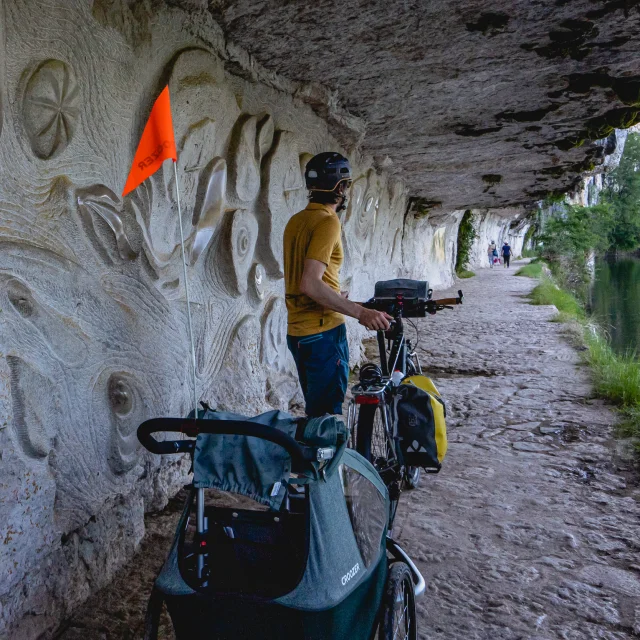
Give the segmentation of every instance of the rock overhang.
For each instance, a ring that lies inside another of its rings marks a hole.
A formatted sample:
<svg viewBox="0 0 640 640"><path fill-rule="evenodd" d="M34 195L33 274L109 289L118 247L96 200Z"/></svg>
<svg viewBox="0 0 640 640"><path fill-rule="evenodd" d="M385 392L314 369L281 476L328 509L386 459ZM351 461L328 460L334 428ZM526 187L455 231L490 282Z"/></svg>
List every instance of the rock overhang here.
<svg viewBox="0 0 640 640"><path fill-rule="evenodd" d="M369 3L353 1L336 4L325 0L306 5L249 0L217 0L208 6L229 39L245 49L265 68L300 84L296 95L332 115L336 136L353 149L359 141L380 165L404 178L411 194L446 210L466 208L505 208L526 205L551 192L571 190L585 172L598 170L606 150L596 141L640 121L640 4L637 0L517 1L498 0L491 5L469 0L422 2L396 0Z"/></svg>

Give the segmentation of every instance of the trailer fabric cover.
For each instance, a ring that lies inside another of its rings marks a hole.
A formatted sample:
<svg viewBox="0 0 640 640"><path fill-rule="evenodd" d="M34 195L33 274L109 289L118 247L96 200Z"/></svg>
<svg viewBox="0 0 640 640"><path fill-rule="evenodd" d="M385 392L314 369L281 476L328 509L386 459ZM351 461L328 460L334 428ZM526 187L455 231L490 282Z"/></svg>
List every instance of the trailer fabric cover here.
<svg viewBox="0 0 640 640"><path fill-rule="evenodd" d="M385 552L386 531L389 506L387 489L370 463L352 449L345 449L341 464L361 476L373 486L374 494L383 497L370 505L368 516L379 523L377 541L371 539L370 544L376 545L377 553L365 554L367 562L360 551L345 498L342 473L335 473L326 479L309 484L310 505L309 548L307 564L302 580L292 592L275 600L280 604L304 611L321 611L336 606L365 581L377 566L380 558Z"/></svg>
<svg viewBox="0 0 640 640"><path fill-rule="evenodd" d="M201 434L197 437L194 461L194 487L199 488L213 488L246 496L273 509L279 509L286 494L286 486L291 470L291 460L287 451L278 445L258 438L236 435ZM271 411L252 418L228 412L206 411L201 417L205 419L218 420L247 421L273 427L282 431L295 438L296 423L290 415L279 411Z"/></svg>

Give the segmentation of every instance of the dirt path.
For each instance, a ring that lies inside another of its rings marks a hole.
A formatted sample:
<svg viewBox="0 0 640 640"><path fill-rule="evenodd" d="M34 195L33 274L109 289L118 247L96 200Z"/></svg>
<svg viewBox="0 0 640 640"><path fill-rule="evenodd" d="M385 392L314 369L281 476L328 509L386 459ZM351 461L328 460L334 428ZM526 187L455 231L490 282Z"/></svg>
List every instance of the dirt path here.
<svg viewBox="0 0 640 640"><path fill-rule="evenodd" d="M461 283L465 293L465 305L422 322L421 360L436 380L450 408L449 429L450 448L441 474L425 478L418 490L404 496L396 534L424 572L430 587L420 603L420 637L432 640L562 639L581 640L634 638L640 636L640 488L615 460L611 433L614 415L592 396L588 369L579 365L579 354L563 336L566 326L551 322L555 308L529 306L525 297L535 283L501 269L481 270L477 276Z"/></svg>
<svg viewBox="0 0 640 640"><path fill-rule="evenodd" d="M465 292L465 305L421 322L421 357L448 402L450 449L441 474L424 478L419 489L403 495L395 532L428 579L429 588L420 602L420 638L435 640L565 640L623 639L640 636L640 488L614 459L611 432L614 416L601 402L592 398L588 370L579 365L579 354L563 336L566 327L549 321L555 314L553 308L528 306L525 297L534 282L512 276L516 269L481 270L477 276L460 284ZM58 640L136 640L141 637L143 614L151 584L172 539L177 513L175 503L164 513L147 517L147 533L140 553L112 585L91 598L59 631ZM162 638L173 638L167 623Z"/></svg>

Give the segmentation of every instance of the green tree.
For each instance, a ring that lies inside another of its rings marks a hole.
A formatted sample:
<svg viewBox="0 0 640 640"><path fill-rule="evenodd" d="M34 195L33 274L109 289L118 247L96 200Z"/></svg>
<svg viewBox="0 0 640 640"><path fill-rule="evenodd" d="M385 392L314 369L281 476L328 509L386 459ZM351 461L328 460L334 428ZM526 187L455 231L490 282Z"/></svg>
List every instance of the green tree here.
<svg viewBox="0 0 640 640"><path fill-rule="evenodd" d="M563 257L574 260L579 263L583 262L590 252L594 250L599 251L607 249L609 244L609 232L612 222L612 208L608 203L591 207L567 206L562 210L553 212L545 221L543 231L539 236L542 256L550 260L556 261Z"/></svg>
<svg viewBox="0 0 640 640"><path fill-rule="evenodd" d="M627 251L640 247L640 135L631 133L627 139L624 151L618 167L609 174L606 180L607 187L604 194L603 201L609 204L612 209L611 223L608 234L609 249Z"/></svg>

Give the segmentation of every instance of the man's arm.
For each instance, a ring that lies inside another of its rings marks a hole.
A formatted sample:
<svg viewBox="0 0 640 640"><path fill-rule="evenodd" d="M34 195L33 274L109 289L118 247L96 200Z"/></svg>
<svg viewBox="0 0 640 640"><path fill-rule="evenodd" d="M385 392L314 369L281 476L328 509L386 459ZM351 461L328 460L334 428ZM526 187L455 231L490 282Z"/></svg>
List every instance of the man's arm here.
<svg viewBox="0 0 640 640"><path fill-rule="evenodd" d="M385 330L389 328L389 322L392 318L386 313L366 308L345 298L330 287L322 280L326 267L325 263L312 259L305 259L303 274L301 280L300 291L322 306L357 319L362 325L371 330Z"/></svg>

